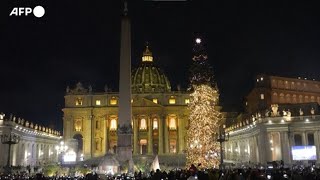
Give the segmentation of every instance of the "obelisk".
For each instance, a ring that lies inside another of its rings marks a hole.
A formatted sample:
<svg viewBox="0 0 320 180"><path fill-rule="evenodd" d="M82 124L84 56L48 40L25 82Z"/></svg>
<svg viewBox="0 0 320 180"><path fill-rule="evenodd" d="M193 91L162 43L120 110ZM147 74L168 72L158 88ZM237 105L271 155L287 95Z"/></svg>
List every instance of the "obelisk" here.
<svg viewBox="0 0 320 180"><path fill-rule="evenodd" d="M128 169L129 173L133 171L132 154L132 143L131 139L132 135L131 118L131 38L130 21L128 15L127 3L125 0L124 5L124 12L121 23L121 27L120 62L120 67L119 90L119 100L118 123L118 129L117 133L118 137L117 144L117 156L120 164L125 165L129 165Z"/></svg>

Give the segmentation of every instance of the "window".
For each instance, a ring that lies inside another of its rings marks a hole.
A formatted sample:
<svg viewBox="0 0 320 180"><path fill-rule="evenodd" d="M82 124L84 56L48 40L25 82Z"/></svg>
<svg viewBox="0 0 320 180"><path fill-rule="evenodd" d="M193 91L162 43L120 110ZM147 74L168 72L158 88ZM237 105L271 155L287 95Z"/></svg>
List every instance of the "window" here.
<svg viewBox="0 0 320 180"><path fill-rule="evenodd" d="M260 99L263 100L264 98L264 94L260 94Z"/></svg>
<svg viewBox="0 0 320 180"><path fill-rule="evenodd" d="M155 117L153 120L153 130L157 130L158 128L158 121Z"/></svg>
<svg viewBox="0 0 320 180"><path fill-rule="evenodd" d="M111 119L110 125L110 129L111 131L115 131L117 128L117 123L116 119Z"/></svg>
<svg viewBox="0 0 320 180"><path fill-rule="evenodd" d="M76 101L76 106L79 106L83 104L83 102L82 98L77 98Z"/></svg>
<svg viewBox="0 0 320 180"><path fill-rule="evenodd" d="M146 118L145 120L144 118L140 120L140 130L146 130L147 129Z"/></svg>
<svg viewBox="0 0 320 180"><path fill-rule="evenodd" d="M186 98L188 99L185 99L185 104L189 104L190 103L190 99Z"/></svg>
<svg viewBox="0 0 320 180"><path fill-rule="evenodd" d="M96 105L99 105L97 106L101 105L101 101L100 100L96 100Z"/></svg>
<svg viewBox="0 0 320 180"><path fill-rule="evenodd" d="M175 104L176 102L175 98L172 96L171 96L169 100L169 104Z"/></svg>
<svg viewBox="0 0 320 180"><path fill-rule="evenodd" d="M113 105L117 105L117 99L114 97L113 96L110 100L110 104Z"/></svg>
<svg viewBox="0 0 320 180"><path fill-rule="evenodd" d="M77 131L82 131L82 123L81 119L76 119L74 122L74 130Z"/></svg>
<svg viewBox="0 0 320 180"><path fill-rule="evenodd" d="M308 133L307 136L308 141L308 145L315 145L314 140L314 134L312 133Z"/></svg>
<svg viewBox="0 0 320 180"><path fill-rule="evenodd" d="M158 103L158 99L153 98L155 99L151 100L154 101L152 102L157 104Z"/></svg>
<svg viewBox="0 0 320 180"><path fill-rule="evenodd" d="M295 146L302 146L302 136L299 134L295 134L294 137Z"/></svg>
<svg viewBox="0 0 320 180"><path fill-rule="evenodd" d="M169 129L172 130L176 130L177 126L176 128L176 122L175 118L170 118L169 121Z"/></svg>

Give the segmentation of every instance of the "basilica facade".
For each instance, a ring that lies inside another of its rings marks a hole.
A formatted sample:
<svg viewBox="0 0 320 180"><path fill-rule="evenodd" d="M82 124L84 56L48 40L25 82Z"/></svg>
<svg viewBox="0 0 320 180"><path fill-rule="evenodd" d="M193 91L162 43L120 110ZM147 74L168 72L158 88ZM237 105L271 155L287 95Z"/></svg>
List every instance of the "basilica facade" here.
<svg viewBox="0 0 320 180"><path fill-rule="evenodd" d="M162 70L154 64L153 56L147 45L143 53L140 65L132 71L131 81L132 93L131 99L132 109L132 115L131 124L133 128L133 136L132 140L133 150L133 155L153 155L157 154L162 155L183 155L186 148L186 134L188 123L188 104L190 100L189 92L180 90L172 92L170 82ZM65 97L65 104L63 120L64 133L64 139L78 139L79 153L83 153L85 158L97 157L102 156L109 152L116 153L118 122L118 108L119 96L118 92L110 92L106 87L104 92L93 92L91 87L85 88L80 82L73 88L68 87Z"/></svg>

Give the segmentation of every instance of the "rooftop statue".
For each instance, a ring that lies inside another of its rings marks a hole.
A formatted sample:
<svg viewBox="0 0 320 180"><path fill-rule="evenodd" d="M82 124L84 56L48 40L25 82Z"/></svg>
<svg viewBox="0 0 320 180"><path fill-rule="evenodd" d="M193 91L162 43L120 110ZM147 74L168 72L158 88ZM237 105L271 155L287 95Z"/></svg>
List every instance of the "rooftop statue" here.
<svg viewBox="0 0 320 180"><path fill-rule="evenodd" d="M310 113L311 111L311 115L314 115L315 113L315 111L313 107L312 106Z"/></svg>
<svg viewBox="0 0 320 180"><path fill-rule="evenodd" d="M303 116L304 113L302 109L300 107L299 111L299 115L302 116Z"/></svg>
<svg viewBox="0 0 320 180"><path fill-rule="evenodd" d="M279 116L278 108L278 104L272 104L271 107L272 111L271 116L276 117L274 116Z"/></svg>

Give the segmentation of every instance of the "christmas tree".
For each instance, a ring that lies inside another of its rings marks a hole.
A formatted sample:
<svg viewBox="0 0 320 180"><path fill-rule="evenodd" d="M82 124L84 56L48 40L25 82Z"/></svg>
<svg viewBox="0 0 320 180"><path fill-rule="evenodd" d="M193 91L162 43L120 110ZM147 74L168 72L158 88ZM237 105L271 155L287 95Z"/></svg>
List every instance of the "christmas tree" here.
<svg viewBox="0 0 320 180"><path fill-rule="evenodd" d="M219 129L219 124L221 119L221 115L219 111L214 108L218 102L219 93L215 81L214 83L213 69L209 64L207 59L208 57L202 44L201 39L197 38L193 51L194 54L192 64L190 70L191 75L190 78L190 88L192 92L190 96L190 102L188 106L190 112L189 119L189 124L187 132L187 168L192 164L197 165L201 164L200 168L208 168L217 167L219 164L219 143L215 141L215 135Z"/></svg>

